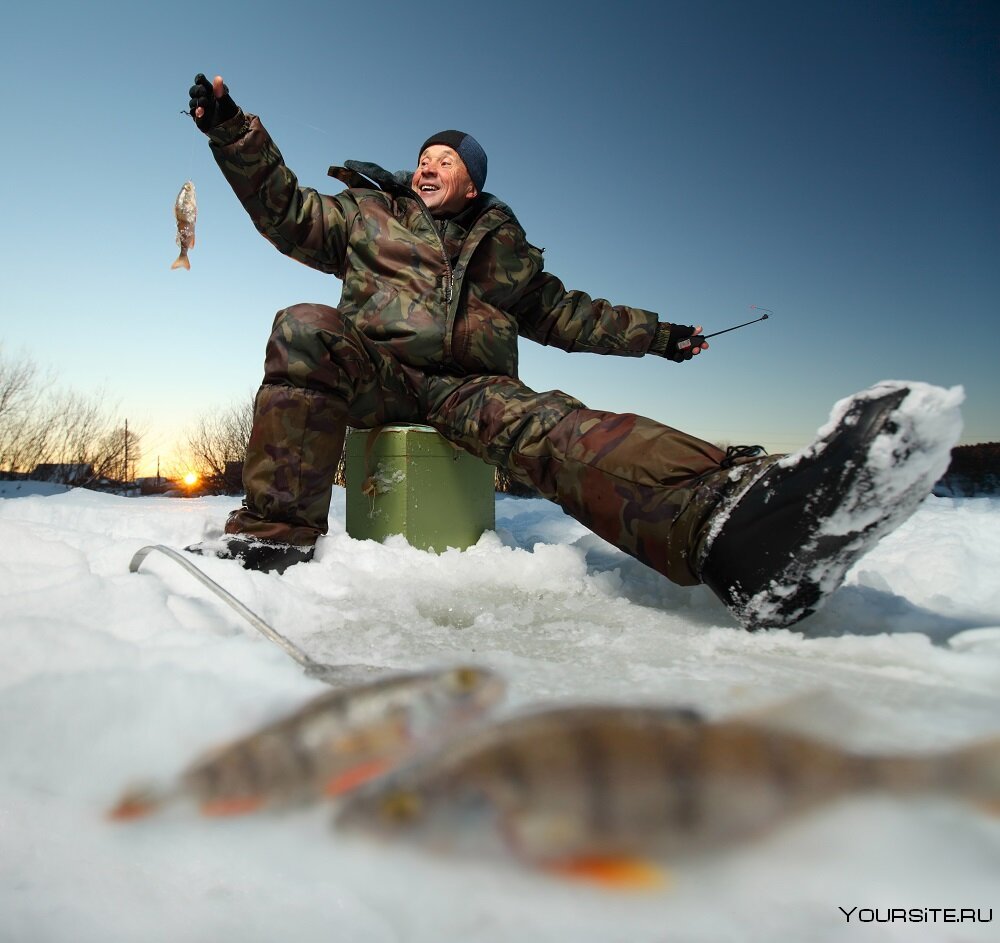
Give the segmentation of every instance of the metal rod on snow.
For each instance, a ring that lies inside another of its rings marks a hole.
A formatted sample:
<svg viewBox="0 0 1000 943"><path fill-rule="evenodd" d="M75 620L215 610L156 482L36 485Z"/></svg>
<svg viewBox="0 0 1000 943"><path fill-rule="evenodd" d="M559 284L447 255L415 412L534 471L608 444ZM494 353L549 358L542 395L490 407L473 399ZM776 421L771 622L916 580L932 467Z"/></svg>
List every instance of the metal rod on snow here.
<svg viewBox="0 0 1000 943"><path fill-rule="evenodd" d="M176 550L165 545L147 545L133 555L129 565L130 572L136 573L150 552L159 551L180 565L266 637L275 643L303 668L308 676L335 686L368 681L372 676L392 672L390 669L361 664L346 664L334 665L316 662L302 650L274 629L260 617Z"/></svg>
<svg viewBox="0 0 1000 943"><path fill-rule="evenodd" d="M177 551L170 547L162 545L150 545L142 548L134 554L129 565L130 572L137 572L146 556L154 550L163 553L179 564L214 593L266 637L281 647L284 651L304 668L311 669L321 667L304 652L283 636L216 582L209 577Z"/></svg>
<svg viewBox="0 0 1000 943"><path fill-rule="evenodd" d="M702 336L705 339L716 336L768 319L773 312L768 309L759 308L757 305L751 305L752 309L760 310L764 312L761 316L750 321L719 331ZM691 346L691 339L686 339L681 341L677 344L678 349L685 349Z"/></svg>

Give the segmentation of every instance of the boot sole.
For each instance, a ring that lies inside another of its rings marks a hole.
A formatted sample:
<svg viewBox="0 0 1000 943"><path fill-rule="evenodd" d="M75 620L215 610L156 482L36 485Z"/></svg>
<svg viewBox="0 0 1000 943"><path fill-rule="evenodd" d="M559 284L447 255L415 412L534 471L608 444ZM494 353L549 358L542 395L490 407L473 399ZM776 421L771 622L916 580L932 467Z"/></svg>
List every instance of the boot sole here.
<svg viewBox="0 0 1000 943"><path fill-rule="evenodd" d="M816 611L839 586L853 564L917 509L946 469L961 422L941 423L942 414L957 404L955 393L922 384L911 386L884 383L850 400L830 432L804 451L780 460L749 488L730 513L707 557L705 580L747 630L788 627ZM746 533L762 533L756 556L748 566L750 546L726 545L725 532L729 526ZM781 544L767 546L769 533L780 532ZM728 581L711 576L712 572L730 574ZM782 504L780 488L793 492Z"/></svg>

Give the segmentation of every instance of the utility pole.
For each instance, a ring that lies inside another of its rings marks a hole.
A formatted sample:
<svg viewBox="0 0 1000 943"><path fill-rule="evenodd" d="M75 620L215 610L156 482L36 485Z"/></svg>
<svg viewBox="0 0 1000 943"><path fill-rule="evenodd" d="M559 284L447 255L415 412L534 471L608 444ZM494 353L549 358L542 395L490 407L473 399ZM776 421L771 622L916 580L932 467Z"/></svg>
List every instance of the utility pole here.
<svg viewBox="0 0 1000 943"><path fill-rule="evenodd" d="M124 424L124 470L122 482L126 495L127 493L128 463L128 422L126 417Z"/></svg>

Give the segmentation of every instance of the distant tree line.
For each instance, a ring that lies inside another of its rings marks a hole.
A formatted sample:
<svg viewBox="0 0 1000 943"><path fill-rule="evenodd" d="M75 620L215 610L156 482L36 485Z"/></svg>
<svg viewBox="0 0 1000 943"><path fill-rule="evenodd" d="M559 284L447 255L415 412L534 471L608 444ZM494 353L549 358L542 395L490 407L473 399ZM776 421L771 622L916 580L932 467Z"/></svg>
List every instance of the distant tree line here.
<svg viewBox="0 0 1000 943"><path fill-rule="evenodd" d="M1000 495L1000 443L993 442L955 447L952 451L950 463L945 474L935 487L934 493L943 496L987 496Z"/></svg>
<svg viewBox="0 0 1000 943"><path fill-rule="evenodd" d="M253 420L253 397L249 396L225 410L213 412L201 418L188 436L188 446L194 468L201 477L204 491L233 494L242 493L241 473ZM1000 443L985 443L957 447L952 450L949 468L934 489L935 494L949 496L1000 495ZM535 490L514 480L504 470L496 469L496 492L522 497L538 497ZM345 486L345 462L342 456L335 478L335 485Z"/></svg>
<svg viewBox="0 0 1000 943"><path fill-rule="evenodd" d="M242 465L245 458L252 426L254 401L251 395L220 411L216 410L201 417L188 434L187 448L192 468L198 475L201 481L199 488L200 493L242 494ZM537 492L511 479L507 473L496 469L496 491L516 496L537 497ZM342 455L335 475L334 484L342 487L346 485L345 459Z"/></svg>
<svg viewBox="0 0 1000 943"><path fill-rule="evenodd" d="M105 487L135 481L135 468L141 457L141 434L117 422L116 414L100 392L88 395L57 387L52 377L27 356L9 357L0 343L0 477L36 477L84 487ZM247 397L224 410L214 410L199 419L188 434L189 466L200 476L202 493L237 494L242 492L242 470L253 421L253 397ZM948 469L934 488L935 494L946 496L1000 495L1000 443L993 442L954 447ZM496 469L496 491L516 496L537 497L536 491L513 480L506 472ZM336 485L345 486L345 470L343 456L334 479Z"/></svg>
<svg viewBox="0 0 1000 943"><path fill-rule="evenodd" d="M242 466L246 456L254 416L254 396L250 395L225 408L214 410L198 419L188 433L186 445L190 467L200 478L199 493L242 494ZM342 456L335 479L335 484L344 486L344 460Z"/></svg>
<svg viewBox="0 0 1000 943"><path fill-rule="evenodd" d="M241 471L249 440L253 417L253 398L251 397L220 411L216 410L201 417L188 432L187 445L191 468L200 478L199 490L203 493L230 494L242 493Z"/></svg>
<svg viewBox="0 0 1000 943"><path fill-rule="evenodd" d="M0 473L9 478L32 476L83 487L104 487L134 480L136 463L141 459L141 436L126 425L119 426L115 411L107 404L103 393L83 394L57 387L50 374L45 372L28 356L9 357L0 344Z"/></svg>

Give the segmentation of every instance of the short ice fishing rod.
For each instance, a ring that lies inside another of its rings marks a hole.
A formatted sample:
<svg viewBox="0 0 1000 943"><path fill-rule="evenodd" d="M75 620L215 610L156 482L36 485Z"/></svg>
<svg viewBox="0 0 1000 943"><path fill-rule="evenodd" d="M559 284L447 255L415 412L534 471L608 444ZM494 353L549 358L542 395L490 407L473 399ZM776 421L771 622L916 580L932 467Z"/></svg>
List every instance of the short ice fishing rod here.
<svg viewBox="0 0 1000 943"><path fill-rule="evenodd" d="M751 309L764 312L760 317L726 329L706 335L702 335L703 339L713 337L768 319L774 312L756 305L750 305ZM692 345L692 339L688 338L679 342L676 347L679 349L686 349Z"/></svg>

